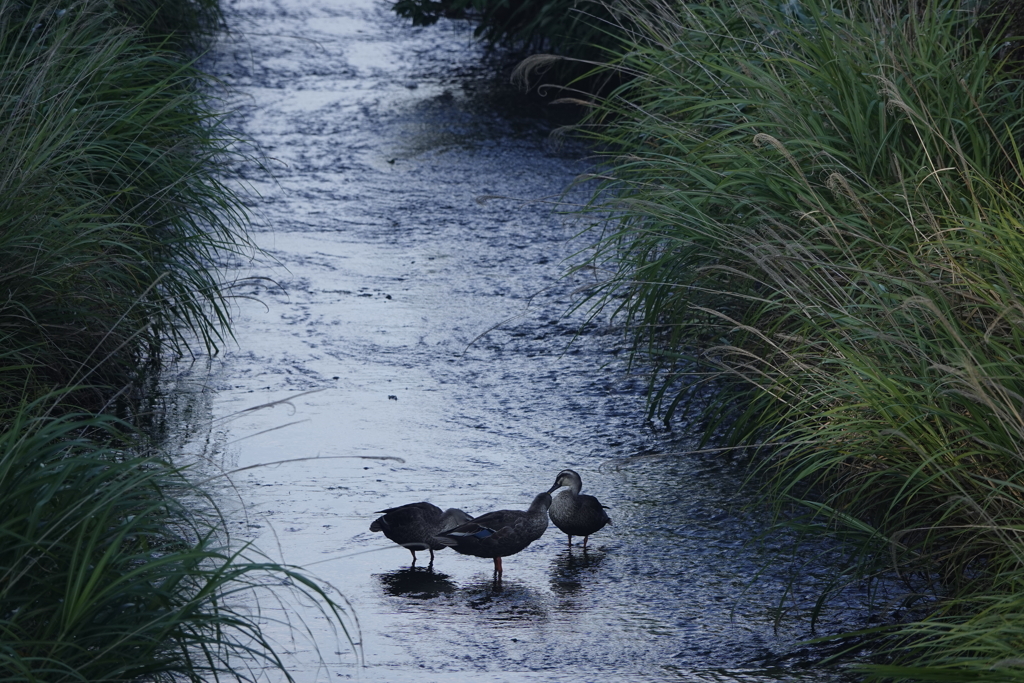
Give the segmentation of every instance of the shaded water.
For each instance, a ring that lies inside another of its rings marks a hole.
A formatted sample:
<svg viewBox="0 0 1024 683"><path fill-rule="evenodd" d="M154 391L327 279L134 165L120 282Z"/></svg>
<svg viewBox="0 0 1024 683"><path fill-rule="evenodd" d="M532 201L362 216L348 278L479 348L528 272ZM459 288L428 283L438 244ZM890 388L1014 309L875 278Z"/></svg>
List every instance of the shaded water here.
<svg viewBox="0 0 1024 683"><path fill-rule="evenodd" d="M233 0L225 6L230 27L207 66L233 89L237 125L270 156L273 181L252 164L233 169L251 184L258 242L272 258L239 266L232 275L273 278L241 287L237 312L237 347L165 378L180 430L176 447L230 470L295 458L320 458L238 471L219 497L235 536L311 571L350 602L356 618L346 625L358 647L351 648L310 605L262 603L267 628L287 650L287 668L298 681L686 681L843 680L841 671L811 668L818 652L793 649L812 634L809 614L832 553L825 545L809 549L824 558L797 571L770 562L780 541L750 543L764 528L763 513L735 511L742 470L720 459L679 455L690 447L685 435L660 433L645 422L642 380L626 375L624 338L605 321L565 315L585 277L559 279L579 243L549 203L478 197L553 198L585 167L578 150L553 148L547 137L552 122L506 87L466 24L415 29L390 14L387 0ZM595 535L586 556L553 527L526 551L506 559L504 583L493 585L490 561L439 551L433 571L409 567L410 553L367 529L379 509L422 499L475 514L498 508L523 508L567 466L581 472L585 489L609 507L614 524ZM820 615L819 632L831 632L867 619L862 595L853 590ZM309 634L291 633L276 622L303 623Z"/></svg>

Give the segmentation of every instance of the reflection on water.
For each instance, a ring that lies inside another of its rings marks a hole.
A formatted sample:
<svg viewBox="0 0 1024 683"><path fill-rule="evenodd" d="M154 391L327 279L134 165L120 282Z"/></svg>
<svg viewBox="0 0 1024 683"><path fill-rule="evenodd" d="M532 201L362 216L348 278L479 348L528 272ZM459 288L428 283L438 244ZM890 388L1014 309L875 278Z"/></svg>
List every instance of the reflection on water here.
<svg viewBox="0 0 1024 683"><path fill-rule="evenodd" d="M593 579L595 573L605 559L606 553L600 550L576 551L565 549L551 562L551 575L550 584L553 591L557 594L563 596L571 596L583 590L587 582Z"/></svg>
<svg viewBox="0 0 1024 683"><path fill-rule="evenodd" d="M449 575L424 568L408 568L373 575L385 593L397 598L421 601L444 597L444 601L431 604L430 609L436 619L444 619L462 611L467 608L496 622L521 621L535 622L547 617L547 599L529 585L515 580L485 580L469 582L460 587ZM415 602L402 606L406 608L414 607Z"/></svg>
<svg viewBox="0 0 1024 683"><path fill-rule="evenodd" d="M457 589L456 584L450 579L449 575L437 572L430 568L420 568L412 567L374 575L386 592L393 596L421 600L427 600L438 597L443 594L454 593Z"/></svg>
<svg viewBox="0 0 1024 683"><path fill-rule="evenodd" d="M492 626L499 623L522 621L535 624L548 620L546 599L528 584L513 580L504 580L499 582L467 584L465 591L467 597L466 604L476 612L485 616Z"/></svg>

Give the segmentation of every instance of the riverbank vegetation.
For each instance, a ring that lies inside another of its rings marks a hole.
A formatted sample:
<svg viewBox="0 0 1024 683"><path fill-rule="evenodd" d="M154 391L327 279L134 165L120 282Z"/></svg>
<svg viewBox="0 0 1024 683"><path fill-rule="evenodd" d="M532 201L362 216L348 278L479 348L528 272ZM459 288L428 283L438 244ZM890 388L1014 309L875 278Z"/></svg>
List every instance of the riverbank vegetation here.
<svg viewBox="0 0 1024 683"><path fill-rule="evenodd" d="M472 20L476 25L475 34L487 43L535 50L544 49L571 54L576 57L589 52L595 43L607 42L609 38L607 27L601 27L612 19L612 14L605 4L592 0L521 0L510 2L506 0L397 0L392 6L397 15L410 19L415 26L433 25L441 18Z"/></svg>
<svg viewBox="0 0 1024 683"><path fill-rule="evenodd" d="M82 406L95 410L107 400L109 388L123 388L145 363L159 360L162 350L182 351L193 337L212 351L222 339L226 317L225 288L212 266L217 255L247 249L242 205L216 177L217 161L232 142L201 90L205 78L175 46L196 40L192 30L210 10L185 3L177 29L168 23L133 25L133 13L114 12L97 2L64 7L59 3L27 3L5 0L0 5L0 169L0 248L5 258L0 278L0 328L5 358L0 376L0 415L59 387L88 384L98 389L76 395ZM160 18L157 8L126 3L137 15Z"/></svg>
<svg viewBox="0 0 1024 683"><path fill-rule="evenodd" d="M604 92L621 80L618 71L593 71L589 62L602 62L618 51L628 49L626 34L619 25L622 15L613 4L594 0L396 0L391 7L398 15L410 19L415 26L430 26L442 18L467 20L475 24L474 35L491 46L498 46L522 54L548 52L573 58L546 62L542 95L556 94L566 104L565 92L572 91Z"/></svg>
<svg viewBox="0 0 1024 683"><path fill-rule="evenodd" d="M213 352L227 335L229 286L216 268L225 258L250 252L242 200L220 181L219 168L236 141L207 93L208 79L193 61L220 18L213 2L83 2L0 0L0 401L0 677L7 681L198 680L224 673L248 680L256 667L281 667L272 647L262 636L252 594L283 581L312 596L338 624L340 607L304 574L269 560L251 548L232 548L213 504L182 470L158 455L137 428L133 387L164 358L198 347Z"/></svg>
<svg viewBox="0 0 1024 683"><path fill-rule="evenodd" d="M589 215L600 237L584 268L597 274L588 303L614 311L635 334L635 358L652 369L652 410L671 424L674 415L701 413L709 445L747 447L778 504L801 503L816 512L818 522L861 542L864 569L885 565L906 584L906 593L885 612L896 620L867 633L879 638L882 658L865 672L884 680L1024 681L1024 298L1024 76L1020 61L1022 16L1014 5L923 3L724 0L690 4L649 0L629 5L630 47L609 68L629 77L615 93L596 101L582 129L605 153Z"/></svg>

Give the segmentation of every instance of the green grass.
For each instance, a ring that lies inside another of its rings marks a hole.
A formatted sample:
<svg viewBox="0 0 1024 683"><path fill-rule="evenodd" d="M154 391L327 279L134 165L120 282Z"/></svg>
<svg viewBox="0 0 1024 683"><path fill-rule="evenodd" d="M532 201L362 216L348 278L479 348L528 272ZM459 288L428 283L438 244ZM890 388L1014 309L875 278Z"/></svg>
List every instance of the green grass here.
<svg viewBox="0 0 1024 683"><path fill-rule="evenodd" d="M239 546L228 537L214 501L140 434L141 426L112 418L112 406L123 404L122 414L139 419L139 395L162 361L200 348L214 353L229 335L228 303L231 292L219 269L224 260L251 252L243 203L220 179L225 160L234 157L236 140L208 93L210 80L192 63L221 17L214 2L0 0L0 559L0 680L14 681L256 680L268 666L290 679L278 648L263 635L259 599L313 601L353 648L344 620L351 616L305 571L271 560L249 545Z"/></svg>
<svg viewBox="0 0 1024 683"><path fill-rule="evenodd" d="M572 59L548 59L537 72L543 72L544 80L520 81L525 87L539 86L538 93L543 96L553 92L563 95L583 91L606 91L610 89L608 81L619 82L615 72L605 72L600 79L592 80L588 62L606 59L624 45L626 32L618 2L609 3L598 0L397 0L391 7L400 16L410 19L415 26L432 25L442 18L468 20L476 25L475 36L491 46L501 46L527 54L541 50ZM563 96L561 104L569 103Z"/></svg>
<svg viewBox="0 0 1024 683"><path fill-rule="evenodd" d="M97 1L64 6L59 2L29 3L0 0L0 227L0 250L5 260L0 276L0 343L7 353L0 377L0 414L57 387L86 383L110 388L124 386L146 362L159 359L162 351L183 352L195 342L213 352L224 339L228 293L214 265L227 254L248 252L243 204L222 184L216 168L236 140L203 90L207 78L180 52L157 46L153 35L125 26L125 18ZM91 407L102 406L104 390L90 397L79 391L78 400Z"/></svg>
<svg viewBox="0 0 1024 683"><path fill-rule="evenodd" d="M216 510L181 470L139 448L114 448L102 444L124 442L115 420L94 416L33 417L46 412L43 405L21 411L0 437L0 676L6 681L57 681L214 680L218 675L247 681L263 665L287 672L259 626L265 621L252 606L272 593L280 600L283 581L291 583L290 591L318 603L330 623L344 624L342 609L304 571L265 559L253 547L232 548L217 515L196 510Z"/></svg>
<svg viewBox="0 0 1024 683"><path fill-rule="evenodd" d="M1023 81L992 21L949 3L908 11L882 2L784 5L732 1L691 5L649 1L633 8L634 44L613 68L631 76L586 122L591 138L608 149L592 207L602 232L586 266L600 273L588 303L611 308L635 330L637 359L652 366L652 408L670 421L674 412L703 412L707 437L754 447L757 470L779 505L806 500L831 525L862 538L864 555L883 559L908 582L908 600L939 600L925 620L885 629L882 650L893 668L871 669L880 677L932 680L1023 680L1020 600L1024 563L1024 397L1024 186L1018 141L1024 138ZM691 387L702 382L715 386L714 400Z"/></svg>

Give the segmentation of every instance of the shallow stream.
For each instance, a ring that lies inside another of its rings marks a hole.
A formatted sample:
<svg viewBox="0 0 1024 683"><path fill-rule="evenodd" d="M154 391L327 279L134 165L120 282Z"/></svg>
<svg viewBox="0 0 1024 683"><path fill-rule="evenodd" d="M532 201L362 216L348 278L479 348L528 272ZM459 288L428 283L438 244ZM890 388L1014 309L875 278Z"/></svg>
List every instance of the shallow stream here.
<svg viewBox="0 0 1024 683"><path fill-rule="evenodd" d="M207 66L230 87L235 126L262 146L274 178L252 163L232 170L249 184L258 242L269 256L234 268L239 285L234 343L223 354L168 373L164 385L180 424L174 447L232 470L291 459L304 460L236 472L218 495L235 537L312 573L351 605L352 648L311 605L263 601L264 626L281 643L296 681L707 681L846 680L841 670L815 668L816 653L796 645L813 634L809 614L833 552L823 545L804 553L824 557L797 570L774 557L783 540L753 541L765 528L766 512L739 512L742 470L720 458L692 455L686 433L665 433L646 423L642 378L628 376L622 330L566 312L587 276L561 278L581 242L572 238L579 228L554 212L552 202L586 166L581 150L552 145L550 117L507 85L506 63L473 41L471 26L449 22L419 30L391 14L387 0L227 0L229 27ZM585 489L607 505L614 524L593 536L586 556L553 527L527 550L504 560L504 581L494 585L491 562L442 550L430 572L425 553L412 570L410 553L367 529L381 508L423 500L477 514L500 508L524 508L566 466L581 472ZM851 590L822 614L817 628L826 633L865 622L863 595ZM300 625L293 634L280 621Z"/></svg>

